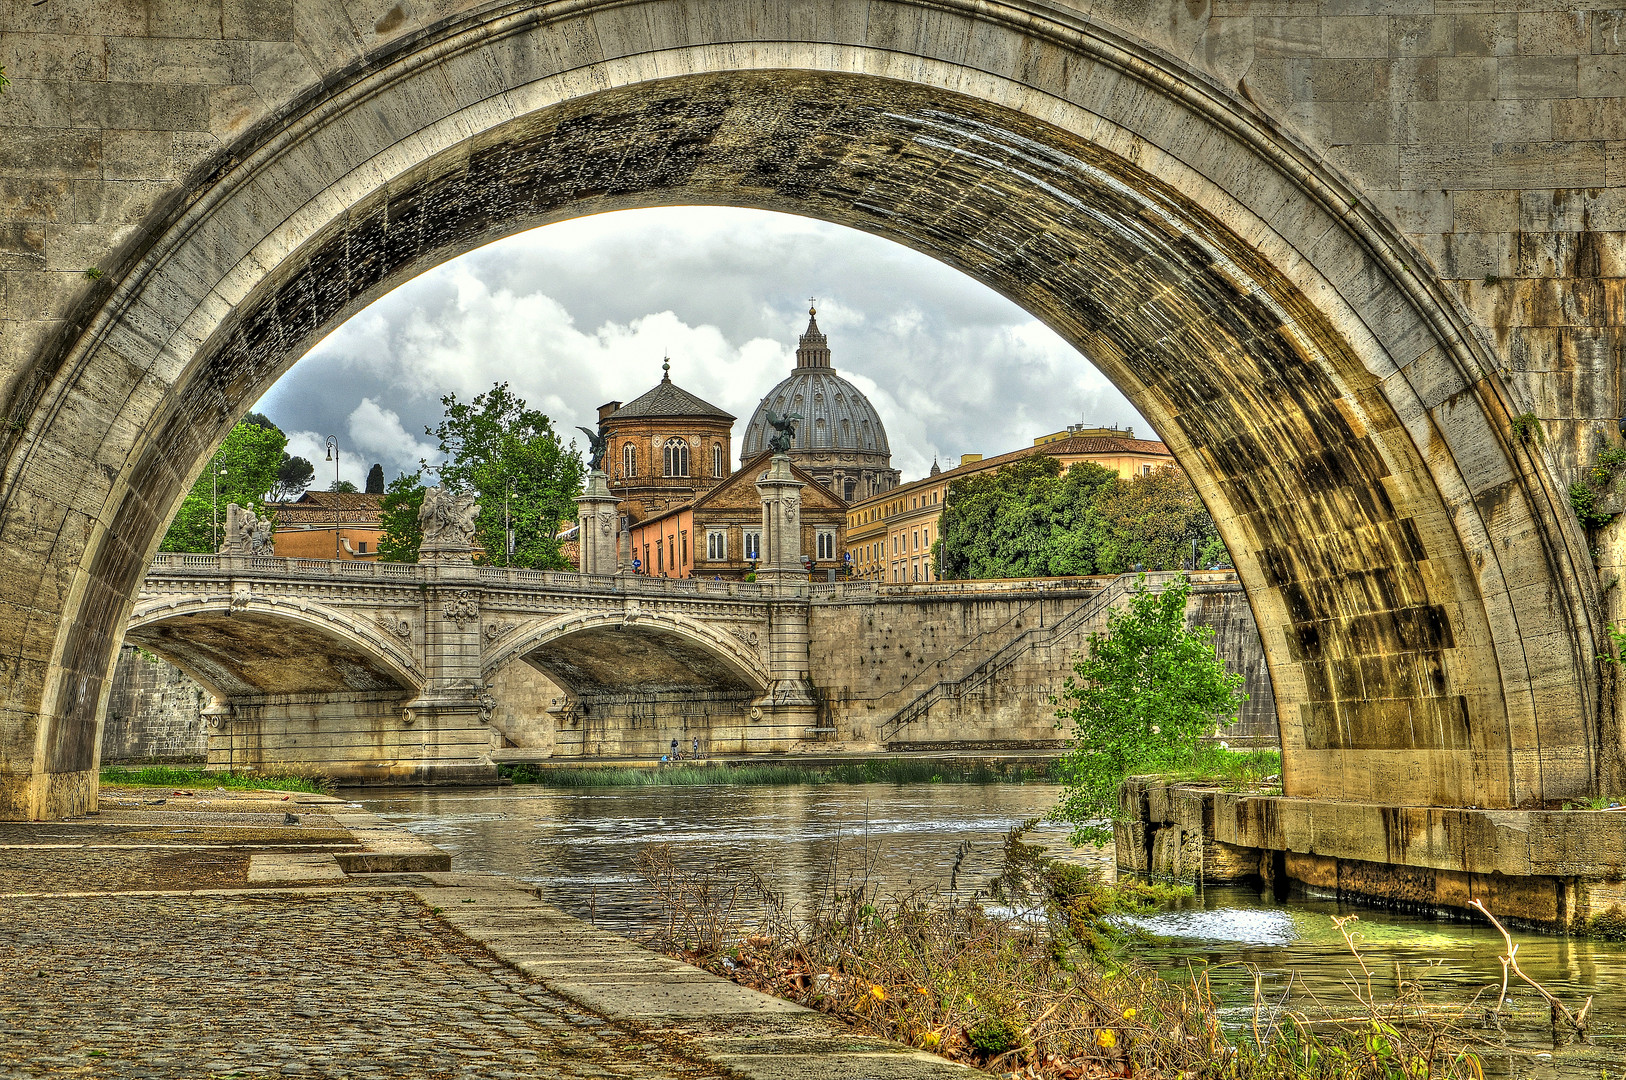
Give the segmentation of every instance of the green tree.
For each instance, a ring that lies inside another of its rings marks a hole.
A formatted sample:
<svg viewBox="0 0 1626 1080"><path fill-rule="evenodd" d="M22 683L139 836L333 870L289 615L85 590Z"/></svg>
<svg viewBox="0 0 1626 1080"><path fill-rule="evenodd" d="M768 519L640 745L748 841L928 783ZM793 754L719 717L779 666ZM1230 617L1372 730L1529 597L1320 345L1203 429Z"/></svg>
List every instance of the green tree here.
<svg viewBox="0 0 1626 1080"><path fill-rule="evenodd" d="M1149 589L1143 575L1126 607L1109 611L1106 632L1093 634L1056 699L1058 727L1071 729L1071 744L1057 766L1064 793L1054 816L1073 825L1073 843L1101 843L1111 838L1119 784L1129 771L1158 772L1189 765L1199 739L1236 714L1246 699L1243 675L1227 673L1216 652L1212 627L1187 625L1185 610L1191 585L1183 576L1158 593Z"/></svg>
<svg viewBox="0 0 1626 1080"><path fill-rule="evenodd" d="M1097 572L1097 548L1102 525L1095 507L1096 493L1116 479L1112 472L1092 463L1077 463L1063 475L1059 461L1044 454L1020 459L992 473L978 474L952 483L938 525L938 536L933 548L943 579L994 578L1077 575Z"/></svg>
<svg viewBox="0 0 1626 1080"><path fill-rule="evenodd" d="M1186 476L1176 469L1160 469L1151 473L1115 482L1097 495L1096 508L1103 522L1099 556L1102 572L1122 573L1138 565L1151 570L1175 570L1183 568L1192 557L1192 542L1196 540L1199 566L1230 562L1211 518Z"/></svg>
<svg viewBox="0 0 1626 1080"><path fill-rule="evenodd" d="M310 461L300 456L292 456L284 452L278 467L275 481L270 496L273 502L290 502L296 500L309 488L314 478L314 467Z"/></svg>
<svg viewBox="0 0 1626 1080"><path fill-rule="evenodd" d="M374 463L366 476L365 493L372 494L382 494L385 490L384 472L381 463Z"/></svg>
<svg viewBox="0 0 1626 1080"><path fill-rule="evenodd" d="M1188 564L1196 540L1199 566L1231 563L1211 518L1184 474L1172 468L1125 480L1093 463L1078 463L1063 473L1057 459L1035 454L989 473L980 474L951 483L934 548L944 579L1056 576L1125 572L1137 564L1150 569L1178 569Z"/></svg>
<svg viewBox="0 0 1626 1080"><path fill-rule="evenodd" d="M425 432L435 437L444 460L436 469L443 487L474 491L482 508L476 523L476 541L485 549L485 562L505 562L505 506L515 534L515 552L507 564L538 569L570 570L556 537L563 523L576 517L575 499L587 474L578 453L563 444L546 415L530 408L502 382L464 404L453 393L442 398L446 414L440 425Z"/></svg>
<svg viewBox="0 0 1626 1080"><path fill-rule="evenodd" d="M339 479L333 482L328 486L328 491L340 493L356 493L359 491L353 481Z"/></svg>
<svg viewBox="0 0 1626 1080"><path fill-rule="evenodd" d="M380 561L415 564L418 560L422 534L418 518L425 491L422 481L422 470L407 474L402 474L388 484L381 502L381 518L383 529L378 548Z"/></svg>
<svg viewBox="0 0 1626 1080"><path fill-rule="evenodd" d="M263 426L244 420L232 428L183 501L162 542L160 550L168 552L212 553L217 550L224 526L227 505L232 502L258 510L275 484L286 441L284 434L274 426Z"/></svg>

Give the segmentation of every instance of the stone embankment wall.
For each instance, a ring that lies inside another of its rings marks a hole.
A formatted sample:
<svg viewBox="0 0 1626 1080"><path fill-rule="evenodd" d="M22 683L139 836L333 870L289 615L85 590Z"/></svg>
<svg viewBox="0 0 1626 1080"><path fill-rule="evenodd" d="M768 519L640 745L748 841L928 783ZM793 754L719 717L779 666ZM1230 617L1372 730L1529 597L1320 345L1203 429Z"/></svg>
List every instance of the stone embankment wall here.
<svg viewBox="0 0 1626 1080"><path fill-rule="evenodd" d="M202 758L206 749L206 732L200 710L209 703L209 694L179 668L137 648L128 646L121 650L110 697L101 746L102 763L161 759Z"/></svg>
<svg viewBox="0 0 1626 1080"><path fill-rule="evenodd" d="M812 669L823 696L822 730L829 740L862 747L925 748L1061 745L1067 733L1057 730L1051 696L1059 691L1091 634L1105 630L1109 609L1127 604L1133 577L1058 581L1048 596L960 594L943 585L934 591L814 604L812 611ZM1242 743L1277 744L1275 704L1258 630L1244 594L1233 575L1215 576L1194 586L1187 616L1216 630L1216 645L1230 670L1244 674L1249 701L1226 737Z"/></svg>
<svg viewBox="0 0 1626 1080"><path fill-rule="evenodd" d="M1580 810L1484 810L1475 808L1389 807L1221 790L1217 787L1132 776L1121 785L1115 837L1119 871L1211 884L1255 882L1283 897L1296 889L1376 906L1426 913L1469 913L1468 902L1478 900L1505 922L1545 929L1586 932L1618 924L1626 898L1626 812Z"/></svg>

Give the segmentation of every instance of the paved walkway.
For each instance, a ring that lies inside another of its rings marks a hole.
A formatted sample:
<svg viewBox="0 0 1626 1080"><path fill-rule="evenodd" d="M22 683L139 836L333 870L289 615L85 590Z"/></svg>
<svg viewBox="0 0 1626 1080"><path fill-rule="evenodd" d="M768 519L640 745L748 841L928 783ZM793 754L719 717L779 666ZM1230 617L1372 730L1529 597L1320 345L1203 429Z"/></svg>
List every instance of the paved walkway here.
<svg viewBox="0 0 1626 1080"><path fill-rule="evenodd" d="M210 794L167 796L165 804L110 790L103 815L74 822L0 826L0 1078L60 1075L178 1078L293 1076L350 1077L615 1077L908 1078L966 1074L965 1070L891 1044L858 1036L833 1020L700 972L569 917L506 879L446 872L446 856L335 800ZM337 866L366 867L370 862L394 873L345 873Z"/></svg>

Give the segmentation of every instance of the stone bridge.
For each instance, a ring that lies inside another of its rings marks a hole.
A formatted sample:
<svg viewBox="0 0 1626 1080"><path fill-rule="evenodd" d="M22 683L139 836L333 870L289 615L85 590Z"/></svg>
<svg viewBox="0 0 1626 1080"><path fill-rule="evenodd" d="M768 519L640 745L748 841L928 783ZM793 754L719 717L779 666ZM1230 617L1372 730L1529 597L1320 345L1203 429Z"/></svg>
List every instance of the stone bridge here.
<svg viewBox="0 0 1626 1080"><path fill-rule="evenodd" d="M230 425L323 334L403 280L490 239L566 218L631 206L720 203L790 211L864 229L925 251L1009 296L1091 357L1164 437L1215 516L1262 628L1283 736L1285 789L1336 825L1347 803L1531 808L1622 789L1621 724L1596 660L1619 588L1604 590L1591 555L1616 564L1614 534L1584 535L1565 491L1616 433L1626 312L1626 14L1581 2L1237 0L601 0L55 0L0 6L0 296L0 816L54 818L94 807L96 744L117 649L165 526ZM404 656L365 678L412 680Z"/></svg>
<svg viewBox="0 0 1626 1080"><path fill-rule="evenodd" d="M165 553L154 560L129 625L128 640L175 663L207 689L210 764L231 769L304 764L359 783L493 780L493 760L604 755L658 756L697 737L710 754L849 749L1044 746L1058 742L1050 699L1090 632L1104 628L1107 610L1128 597L1134 576L895 587L865 583L794 586L555 573L449 564L415 565ZM1274 711L1257 635L1235 574L1200 574L1194 586L1191 617L1216 626L1223 655L1248 677L1252 698L1243 728L1273 734ZM504 672L520 663L545 675L547 682L518 693ZM1153 589L1172 575L1150 575Z"/></svg>

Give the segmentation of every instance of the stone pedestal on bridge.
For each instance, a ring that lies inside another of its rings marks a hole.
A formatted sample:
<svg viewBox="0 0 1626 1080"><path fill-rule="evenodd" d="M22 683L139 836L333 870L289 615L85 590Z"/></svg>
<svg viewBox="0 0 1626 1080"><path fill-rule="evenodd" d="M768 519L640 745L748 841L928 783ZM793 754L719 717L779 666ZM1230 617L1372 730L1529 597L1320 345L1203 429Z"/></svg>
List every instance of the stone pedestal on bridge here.
<svg viewBox="0 0 1626 1080"><path fill-rule="evenodd" d="M802 562L801 537L801 489L807 485L795 478L787 454L774 454L767 472L756 483L762 502L761 558L756 572L758 583L772 590L778 598L771 620L768 644L770 683L767 693L753 703L752 722L780 725L783 739L792 742L819 737L818 704L812 687L809 642L808 572Z"/></svg>
<svg viewBox="0 0 1626 1080"><path fill-rule="evenodd" d="M760 556L756 572L758 584L807 584L808 572L801 559L801 489L806 485L794 477L788 455L776 453L771 460L769 469L756 483L762 506L762 532L760 540Z"/></svg>
<svg viewBox="0 0 1626 1080"><path fill-rule="evenodd" d="M615 497L609 490L603 470L591 470L585 490L578 498L578 544L580 573L588 575L614 575L618 570L618 517Z"/></svg>

